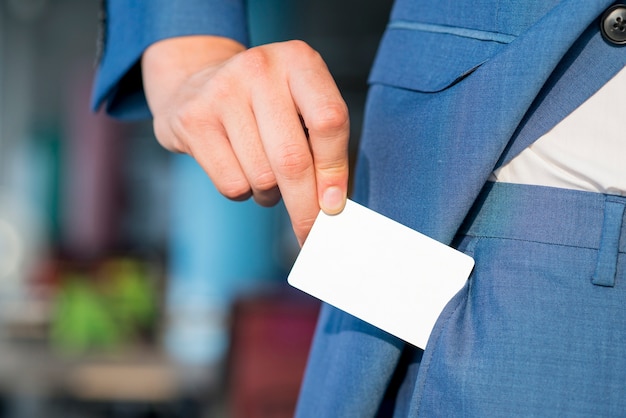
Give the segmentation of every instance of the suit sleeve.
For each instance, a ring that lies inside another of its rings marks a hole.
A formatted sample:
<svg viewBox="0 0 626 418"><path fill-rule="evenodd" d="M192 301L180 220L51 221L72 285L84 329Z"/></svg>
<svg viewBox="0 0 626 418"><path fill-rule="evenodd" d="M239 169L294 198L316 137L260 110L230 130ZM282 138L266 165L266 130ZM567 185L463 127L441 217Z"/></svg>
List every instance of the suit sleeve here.
<svg viewBox="0 0 626 418"><path fill-rule="evenodd" d="M100 43L101 50L92 92L92 109L97 110L104 106L109 115L122 119L137 119L151 117L144 94L141 75L140 60L143 51L154 42L171 37L203 34L229 37L247 46L248 38L245 4L245 0L107 0L102 7Z"/></svg>

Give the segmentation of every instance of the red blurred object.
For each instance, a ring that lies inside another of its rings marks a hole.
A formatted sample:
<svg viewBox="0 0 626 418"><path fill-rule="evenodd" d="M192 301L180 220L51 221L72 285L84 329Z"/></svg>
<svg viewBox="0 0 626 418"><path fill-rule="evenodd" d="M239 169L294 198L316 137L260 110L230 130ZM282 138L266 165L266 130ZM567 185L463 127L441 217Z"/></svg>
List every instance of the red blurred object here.
<svg viewBox="0 0 626 418"><path fill-rule="evenodd" d="M293 289L289 289L244 298L236 302L233 309L232 339L228 371L229 409L233 418L280 418L293 416L300 386L315 326L320 305L318 301Z"/></svg>

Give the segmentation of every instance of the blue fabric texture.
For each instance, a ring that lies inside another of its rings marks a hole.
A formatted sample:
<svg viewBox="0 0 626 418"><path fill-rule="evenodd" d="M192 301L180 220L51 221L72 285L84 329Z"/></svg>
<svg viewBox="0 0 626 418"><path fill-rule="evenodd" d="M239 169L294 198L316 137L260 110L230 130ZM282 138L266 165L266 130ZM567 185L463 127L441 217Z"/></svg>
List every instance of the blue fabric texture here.
<svg viewBox="0 0 626 418"><path fill-rule="evenodd" d="M106 4L103 53L98 67L92 95L92 108L96 109L106 102L106 111L113 116L124 119L149 118L150 114L143 91L139 61L144 50L150 45L160 40L176 36L197 35L216 35L228 37L248 45L248 34L246 20L245 2L240 0L107 0Z"/></svg>
<svg viewBox="0 0 626 418"><path fill-rule="evenodd" d="M466 417L539 417L556 416L579 417L607 417L622 416L626 410L626 387L624 383L626 336L626 219L622 216L626 198L555 188L495 183L486 186L457 238L459 248L475 258L476 266L458 302L449 304L436 325L424 355L409 415L431 417L461 416ZM614 287L597 286L593 282L596 262L616 270ZM602 238L608 228L613 236L622 236L619 246ZM601 253L611 253L611 259L598 258ZM615 205L621 207L621 214L616 217Z"/></svg>
<svg viewBox="0 0 626 418"><path fill-rule="evenodd" d="M594 43L576 44L589 31L598 31L598 18L611 1L584 2L565 0L558 2L511 2L511 11L455 1L430 2L400 1L396 3L389 28L384 35L370 77L371 84L356 169L355 200L408 226L445 243L451 242L494 167L559 63L573 49L594 48ZM483 405L477 396L478 408L436 410L438 391L446 392L447 378L451 388L462 382L460 398L474 395L471 379L457 380L456 376L442 375L441 387L429 389L440 369L421 366L441 350L465 350L464 341L450 339L423 354L418 352L404 366L404 376L395 393L389 390L390 384L401 373L396 366L402 361L403 349L391 338L382 339L376 329L345 318L346 314L327 307L328 313L320 319L301 393L298 417L335 416L338 404L352 416L375 416L378 410L373 407L381 398L380 405L394 404L396 416L464 416L488 416L488 402ZM626 55L622 54L600 55L594 67L598 70L588 81L597 89L613 75L613 63L605 66L604 60L618 59L624 66ZM460 295L450 303L451 315L466 312L467 297ZM573 91L574 100L584 100L593 88ZM482 379L500 379L498 370L486 369ZM493 36L504 28L505 35L514 35L515 39ZM326 332L336 324L344 325L340 332ZM497 320L497 305L485 310L493 309L490 320ZM363 392L364 384L370 397L354 396ZM560 259L553 259L554 269L560 269ZM556 303L560 304L559 293L552 293ZM458 27L462 29L438 30L446 26ZM330 379L328 370L341 377ZM435 403L418 408L422 401ZM472 317L468 317L469 325L474 326ZM354 365L367 364L363 369Z"/></svg>

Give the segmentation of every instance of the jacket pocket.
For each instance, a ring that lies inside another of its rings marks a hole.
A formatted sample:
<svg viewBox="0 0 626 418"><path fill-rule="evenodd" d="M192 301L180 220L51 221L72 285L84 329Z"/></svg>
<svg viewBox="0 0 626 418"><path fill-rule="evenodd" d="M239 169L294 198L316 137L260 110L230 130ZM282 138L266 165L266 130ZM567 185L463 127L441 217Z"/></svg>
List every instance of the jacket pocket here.
<svg viewBox="0 0 626 418"><path fill-rule="evenodd" d="M383 36L369 79L369 84L383 84L426 93L435 93L446 89L462 80L503 49L515 37L511 35L438 25L406 21L392 21Z"/></svg>

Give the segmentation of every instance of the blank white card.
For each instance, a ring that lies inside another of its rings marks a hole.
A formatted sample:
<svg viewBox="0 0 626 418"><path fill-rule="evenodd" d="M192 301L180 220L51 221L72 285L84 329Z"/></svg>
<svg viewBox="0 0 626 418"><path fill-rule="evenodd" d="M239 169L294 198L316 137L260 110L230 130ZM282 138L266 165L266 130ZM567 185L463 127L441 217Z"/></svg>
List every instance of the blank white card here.
<svg viewBox="0 0 626 418"><path fill-rule="evenodd" d="M319 299L421 348L425 348L428 339L438 317L447 303L465 284L474 265L472 258L401 224L349 200L342 213L332 216L320 213L296 260L288 278L291 285Z"/></svg>

